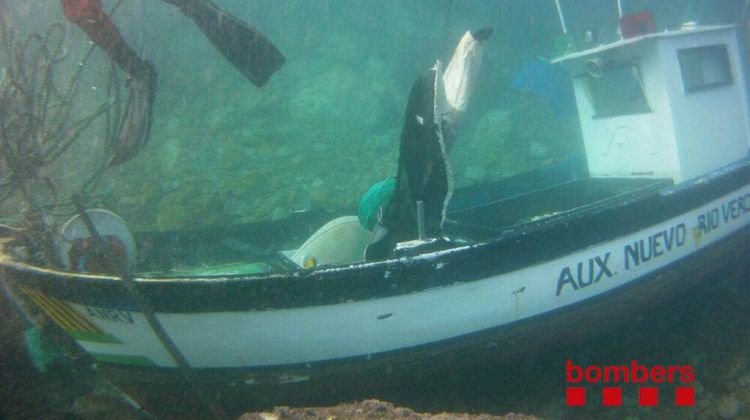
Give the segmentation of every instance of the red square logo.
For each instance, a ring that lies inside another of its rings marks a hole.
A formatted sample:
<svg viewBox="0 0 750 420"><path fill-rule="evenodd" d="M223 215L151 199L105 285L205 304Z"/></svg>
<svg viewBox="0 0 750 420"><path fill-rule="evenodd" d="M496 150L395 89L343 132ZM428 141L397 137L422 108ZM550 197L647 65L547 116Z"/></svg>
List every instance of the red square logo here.
<svg viewBox="0 0 750 420"><path fill-rule="evenodd" d="M639 406L658 406L658 388L654 387L639 387Z"/></svg>
<svg viewBox="0 0 750 420"><path fill-rule="evenodd" d="M585 406L586 402L586 389L583 387L566 387L566 406Z"/></svg>
<svg viewBox="0 0 750 420"><path fill-rule="evenodd" d="M602 406L609 407L622 406L622 389L619 387L603 387L602 396Z"/></svg>
<svg viewBox="0 0 750 420"><path fill-rule="evenodd" d="M675 387L675 406L685 406L694 407L695 400L694 387Z"/></svg>

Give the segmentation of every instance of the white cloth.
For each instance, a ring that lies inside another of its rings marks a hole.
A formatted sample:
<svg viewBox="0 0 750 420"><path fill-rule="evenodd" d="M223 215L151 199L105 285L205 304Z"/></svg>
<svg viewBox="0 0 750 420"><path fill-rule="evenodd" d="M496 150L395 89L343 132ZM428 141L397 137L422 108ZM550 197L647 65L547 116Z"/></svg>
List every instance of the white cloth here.
<svg viewBox="0 0 750 420"><path fill-rule="evenodd" d="M482 51L480 42L473 37L470 31L467 31L460 40L448 65L443 75L443 81L445 88L445 97L448 103L454 111L463 112L466 108L482 60Z"/></svg>

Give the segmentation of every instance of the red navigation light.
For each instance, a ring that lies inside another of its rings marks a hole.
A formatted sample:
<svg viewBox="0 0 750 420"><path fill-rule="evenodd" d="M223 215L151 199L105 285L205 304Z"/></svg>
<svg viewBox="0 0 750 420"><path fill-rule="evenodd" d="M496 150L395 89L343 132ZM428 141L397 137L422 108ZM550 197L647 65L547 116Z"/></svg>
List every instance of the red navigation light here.
<svg viewBox="0 0 750 420"><path fill-rule="evenodd" d="M625 39L647 34L652 33L656 31L653 15L651 11L645 11L643 12L622 16L620 20L620 26L622 38Z"/></svg>

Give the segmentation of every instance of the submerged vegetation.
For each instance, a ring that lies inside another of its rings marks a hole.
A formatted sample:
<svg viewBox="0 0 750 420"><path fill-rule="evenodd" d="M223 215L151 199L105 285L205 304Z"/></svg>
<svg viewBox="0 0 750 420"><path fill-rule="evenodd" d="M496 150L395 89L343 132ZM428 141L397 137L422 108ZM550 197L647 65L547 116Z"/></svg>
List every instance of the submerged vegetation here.
<svg viewBox="0 0 750 420"><path fill-rule="evenodd" d="M336 11L354 7L350 3L333 1L317 7L300 1L276 4L260 3L232 10L265 30L289 60L262 90L251 87L187 26L181 39L174 40L176 50L210 59L197 63L169 55L170 60L154 55L155 65L161 75L151 142L141 154L110 180L113 193L107 204L137 229L177 230L200 224L227 225L282 218L290 213L299 190L308 195L312 208L343 214L355 214L359 200L371 185L395 173L398 157L398 144L409 88L414 79L439 59L445 62L458 37L467 29L466 23L452 20L446 2L428 10L417 4L388 3L388 7L356 4L366 9L354 14L352 22L342 21ZM457 185L489 181L533 169L574 152L579 140L574 117L559 118L541 97L511 88L511 81L526 55L512 46L518 27L500 27L487 47L475 103L469 110L451 158ZM153 49L161 52L170 36L145 28L144 38L153 35ZM154 5L154 13L162 13L168 22L182 24ZM510 19L499 10L492 10L493 18ZM298 22L300 12L311 17L309 22ZM553 20L548 31L551 37L556 31ZM478 7L468 12L478 14Z"/></svg>
<svg viewBox="0 0 750 420"><path fill-rule="evenodd" d="M170 230L205 225L229 225L282 218L289 214L300 195L304 195L313 208L341 214L354 214L360 198L371 185L395 173L401 125L409 87L416 76L446 55L467 24L454 19L450 1L430 11L415 4L393 4L389 7L367 6L352 22L342 21L337 11L350 6L347 2L324 2L324 8L291 1L283 4L256 3L232 11L265 29L290 60L263 90L252 86L224 61L176 11L157 2L137 6L126 2L112 15L127 38L135 39L161 75L150 142L136 158L118 168L106 168L107 159L115 152L129 103L116 70L99 48L87 44L82 32L42 6L28 6L47 12L49 29L36 29L23 42L14 39L28 24L14 26L7 12L3 26L2 139L2 215L16 216L21 205L65 213L72 192L83 192L88 204L104 206L121 215L134 230ZM471 107L452 156L456 185L489 181L538 167L574 152L579 138L574 119L557 117L541 97L509 87L526 54L511 45L521 28L502 27L487 49L475 105ZM511 16L497 9L491 17L511 22ZM315 24L300 21L300 14L315 16ZM481 9L471 6L465 13L481 15ZM555 34L553 19L544 31ZM163 31L170 26L185 28L178 31ZM149 19L138 18L148 8ZM545 20L555 16L545 12Z"/></svg>
<svg viewBox="0 0 750 420"><path fill-rule="evenodd" d="M11 1L0 0L0 232L17 232L26 243L6 250L26 261L56 266L55 236L63 222L83 206L104 207L121 215L133 231L165 231L220 226L209 234L145 234L138 238L140 256L153 256L182 242L197 243L195 249L165 257L164 264L139 264L154 303L167 303L163 319L185 318L179 338L197 345L199 357L233 354L239 367L252 366L245 346L224 354L218 343L234 343L237 338L265 344L262 321L248 330L251 318L239 317L216 335L204 335L214 324L251 308L253 316L263 311L275 316L288 308L312 321L316 318L294 306L307 299L320 307L354 307L344 286L356 288L355 298L369 304L384 296L399 299L415 292L443 293L455 284L461 291L443 298L451 304L473 286L467 283L491 270L477 265L479 274L459 272L472 262L452 250L434 259L404 257L409 272L390 262L366 265L361 276L346 284L352 267L302 271L315 256L277 272L272 260L249 264L261 274L227 279L227 267L196 267L226 254L277 256L275 244L256 251L256 231L232 225L288 219L274 226L273 237L298 221L289 215L311 209L326 211L325 217L356 213L359 200L370 186L396 172L404 111L411 82L447 52L466 29L490 22L497 32L488 44L476 94L450 156L454 182L459 187L485 183L582 158L576 111L562 112L542 93L515 85L526 63L549 65L550 45L559 30L549 3L527 2L437 2L265 1L225 0L221 4L269 33L289 60L262 90L249 85L175 9L155 1L123 2L113 18L138 51L158 71L160 81L150 142L123 138L143 95L76 26L56 22L63 17L45 3L16 0L27 8L7 9ZM456 375L414 378L429 386L409 389L387 377L383 397L421 409L500 412L520 409L553 418L582 414L589 417L614 416L599 406L576 411L563 405L563 359L576 354L577 363L604 365L635 357L651 360L668 357L707 367L695 385L699 417L735 418L750 405L750 356L747 351L745 288L723 287L717 280L707 292L680 301L679 310L664 306L637 313L625 329L612 330L578 346L561 349L532 348L515 367L492 364ZM453 326L462 323L476 329L497 325L495 308L508 309L507 324L522 320L521 293L547 278L554 282L557 262L562 261L557 293L575 255L581 288L613 275L606 265L610 252L602 244L605 207L636 200L616 187L533 213L522 210L549 190L487 208L496 243L504 271L516 273L528 252L545 267L511 288L487 296L485 315L452 316ZM94 345L135 343L86 326L75 316L83 313L112 323L121 321L95 315L124 312L130 329L135 319L117 290L124 284L151 327L144 335L155 331L178 365L189 373L189 365L174 354L147 301L142 304L129 269L120 263L118 279L100 279L81 301L50 300L49 309L33 301L73 336L92 332ZM309 339L292 327L270 349L346 347L357 341L343 335L339 341ZM85 416L87 403L96 406L102 399L88 388L58 403L54 410ZM681 416L686 412L670 407L639 409L632 388L617 414ZM88 236L66 256L115 258L116 243L96 244L87 255ZM177 305L201 303L217 302L208 321ZM631 214L642 217L631 232L656 229L642 213L659 208L646 206ZM531 311L564 309L558 298L553 304L533 297ZM363 346L353 357L379 355L392 348ZM398 316L380 325L406 325L416 331L423 325ZM569 325L571 335L594 331L583 315L578 325ZM465 245L464 239L456 245L487 258L489 247ZM319 322L302 322L337 332L325 322L346 312L332 312ZM168 366L144 356L111 353L125 361L141 357L152 366ZM643 275L623 274L609 291ZM285 373L273 379L288 386L298 378ZM584 209L569 219L552 219L562 211ZM612 224L612 237L626 242L621 226ZM515 231L500 229L526 221L539 222ZM368 319L376 323L394 316L389 312ZM365 327L362 342L370 342L374 329ZM394 341L393 347L408 348L420 343ZM562 190L553 198L578 194L578 189ZM335 403L348 397L323 390ZM86 226L92 238L101 241L89 220ZM606 257L577 257L601 250ZM111 247L110 254L96 254L101 245ZM648 182L642 197L660 184ZM451 310L460 311L475 303L467 301ZM457 338L457 331L430 340ZM546 239L557 240L548 256ZM249 375L243 385L261 385ZM486 347L506 350L493 340ZM187 285L185 294L168 292ZM695 334L696 318L705 331ZM424 302L443 302L429 294ZM201 277L221 273L213 282ZM275 359L257 359L274 367ZM656 241L661 232L643 236ZM613 249L630 248L613 241ZM157 401L165 406L183 402ZM376 411L390 409L374 403Z"/></svg>

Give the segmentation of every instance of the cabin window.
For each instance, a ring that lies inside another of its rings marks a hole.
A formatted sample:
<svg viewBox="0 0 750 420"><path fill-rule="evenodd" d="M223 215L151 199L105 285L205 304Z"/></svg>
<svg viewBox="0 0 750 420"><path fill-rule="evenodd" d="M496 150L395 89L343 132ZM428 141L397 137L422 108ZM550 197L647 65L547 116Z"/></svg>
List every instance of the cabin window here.
<svg viewBox="0 0 750 420"><path fill-rule="evenodd" d="M678 57L680 65L684 89L686 93L698 91L725 86L732 84L732 77L729 64L729 60L726 45L716 45L684 49L678 50Z"/></svg>
<svg viewBox="0 0 750 420"><path fill-rule="evenodd" d="M643 90L643 84L639 67L635 65L625 65L623 66L609 67L597 74L587 76L589 91L594 109L594 118L605 118L651 112Z"/></svg>

